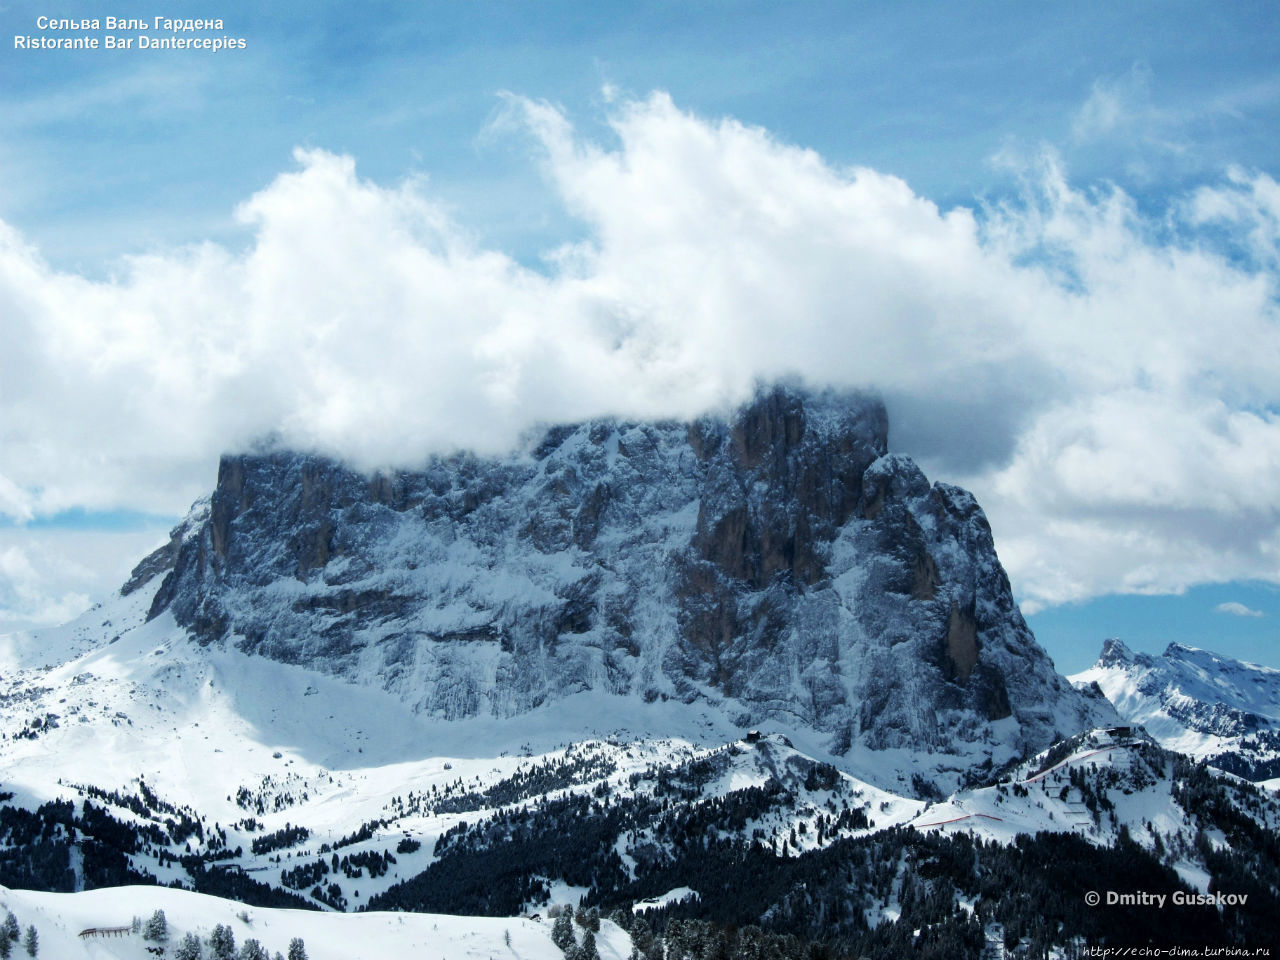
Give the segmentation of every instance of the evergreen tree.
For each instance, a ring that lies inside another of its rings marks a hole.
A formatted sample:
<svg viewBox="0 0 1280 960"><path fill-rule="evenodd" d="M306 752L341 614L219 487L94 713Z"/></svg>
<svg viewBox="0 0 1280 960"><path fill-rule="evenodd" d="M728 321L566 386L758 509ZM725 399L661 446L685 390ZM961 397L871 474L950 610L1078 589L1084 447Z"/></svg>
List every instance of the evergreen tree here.
<svg viewBox="0 0 1280 960"><path fill-rule="evenodd" d="M288 960L308 960L305 948L303 938L294 938L289 942L288 953Z"/></svg>
<svg viewBox="0 0 1280 960"><path fill-rule="evenodd" d="M579 960L600 960L599 954L597 949L594 931L588 930L579 949Z"/></svg>
<svg viewBox="0 0 1280 960"><path fill-rule="evenodd" d="M200 940L192 933L187 933L179 944L175 952L175 960L202 960L203 952Z"/></svg>
<svg viewBox="0 0 1280 960"><path fill-rule="evenodd" d="M0 935L11 941L17 941L20 936L20 931L18 922L16 917L10 910L6 916L2 926L0 926Z"/></svg>
<svg viewBox="0 0 1280 960"><path fill-rule="evenodd" d="M167 920L163 910L157 909L147 921L143 931L143 938L163 945L168 938Z"/></svg>
<svg viewBox="0 0 1280 960"><path fill-rule="evenodd" d="M34 925L29 925L26 930L23 940L23 945L28 955L33 958L37 956L38 950L38 935Z"/></svg>
<svg viewBox="0 0 1280 960"><path fill-rule="evenodd" d="M244 943L238 956L238 960L270 960L269 956L258 940L253 938L248 938Z"/></svg>
<svg viewBox="0 0 1280 960"><path fill-rule="evenodd" d="M235 940L233 932L229 926L218 923L210 936L210 946L215 960L235 960Z"/></svg>
<svg viewBox="0 0 1280 960"><path fill-rule="evenodd" d="M642 914L634 914L631 919L629 932L635 949L642 954L646 954L648 949L654 938L651 926Z"/></svg>
<svg viewBox="0 0 1280 960"><path fill-rule="evenodd" d="M571 913L566 911L556 918L552 928L551 937L553 943L563 951L567 951L575 942L571 920Z"/></svg>
<svg viewBox="0 0 1280 960"><path fill-rule="evenodd" d="M13 941L6 935L0 935L0 960L7 960L11 955L13 947Z"/></svg>

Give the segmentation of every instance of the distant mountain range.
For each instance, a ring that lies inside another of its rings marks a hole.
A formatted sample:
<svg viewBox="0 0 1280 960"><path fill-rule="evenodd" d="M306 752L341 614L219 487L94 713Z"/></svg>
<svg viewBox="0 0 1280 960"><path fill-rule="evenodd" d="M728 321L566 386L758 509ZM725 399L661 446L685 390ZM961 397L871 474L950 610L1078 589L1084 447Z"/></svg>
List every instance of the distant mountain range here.
<svg viewBox="0 0 1280 960"><path fill-rule="evenodd" d="M1096 684L1126 720L1139 725L1164 746L1255 782L1280 779L1280 671L1174 643L1158 657L1132 651L1117 639L1106 640L1099 659L1091 668L1069 678L1079 687Z"/></svg>

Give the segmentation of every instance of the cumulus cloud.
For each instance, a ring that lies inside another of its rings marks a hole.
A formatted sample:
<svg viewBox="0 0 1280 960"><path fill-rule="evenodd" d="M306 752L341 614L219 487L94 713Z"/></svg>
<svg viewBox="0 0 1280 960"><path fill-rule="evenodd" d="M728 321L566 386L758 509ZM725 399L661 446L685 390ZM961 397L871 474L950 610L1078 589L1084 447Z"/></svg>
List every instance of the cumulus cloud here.
<svg viewBox="0 0 1280 960"><path fill-rule="evenodd" d="M0 550L0 623L6 624L23 623L29 618L31 622L55 622L75 614L87 604L87 596L70 593L50 603L47 585L23 549L12 545Z"/></svg>
<svg viewBox="0 0 1280 960"><path fill-rule="evenodd" d="M82 612L94 599L120 587L136 560L168 538L158 529L119 531L97 530L43 529L37 532L9 527L0 529L0 633L62 623Z"/></svg>
<svg viewBox="0 0 1280 960"><path fill-rule="evenodd" d="M126 261L117 277L101 282L51 269L12 228L0 229L0 302L9 348L0 358L0 510L18 519L80 505L175 513L211 483L213 458L265 434L369 466L414 464L429 452L467 446L488 453L511 447L531 424L601 415L685 416L743 399L757 380L797 374L810 382L879 389L890 402L893 446L922 458L936 475L970 484L987 507L1017 590L1033 608L1118 590L1163 591L1236 576L1280 580L1280 402L1273 179L1239 171L1149 219L1117 188L1078 189L1048 153L1026 175L1022 194L998 205L943 210L886 172L835 168L818 155L735 121L698 118L661 95L610 104L611 143L585 140L560 109L512 96L507 119L531 135L551 188L586 229L586 239L552 251L541 271L477 244L447 217L422 181L383 186L359 178L352 158L311 150L238 210L254 241L240 254L210 244Z"/></svg>
<svg viewBox="0 0 1280 960"><path fill-rule="evenodd" d="M1251 608L1241 603L1234 601L1229 601L1216 605L1215 611L1221 613L1240 617L1257 618L1261 618L1266 615L1262 612Z"/></svg>

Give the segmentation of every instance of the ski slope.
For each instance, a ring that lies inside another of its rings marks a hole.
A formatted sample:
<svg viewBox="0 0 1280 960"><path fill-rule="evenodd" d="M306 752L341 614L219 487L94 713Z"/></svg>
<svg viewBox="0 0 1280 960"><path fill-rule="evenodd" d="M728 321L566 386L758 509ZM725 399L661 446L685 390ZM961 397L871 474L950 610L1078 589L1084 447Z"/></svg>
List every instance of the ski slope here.
<svg viewBox="0 0 1280 960"><path fill-rule="evenodd" d="M189 931L206 942L216 924L231 927L238 947L249 938L257 939L271 956L286 952L292 938L302 938L309 960L394 960L411 957L429 957L433 960L562 960L563 954L550 939L550 919L465 917L422 914L382 913L346 914L260 908L187 891L156 887L133 886L66 894L44 893L0 888L0 910L13 911L23 929L34 924L39 938L39 956L58 960L153 960L141 935L131 933L122 937L80 937L85 929L129 926L135 916L145 923L155 910L164 910L169 932L169 953ZM626 960L632 948L628 935L606 919L595 939L601 960ZM579 942L584 933L574 925Z"/></svg>

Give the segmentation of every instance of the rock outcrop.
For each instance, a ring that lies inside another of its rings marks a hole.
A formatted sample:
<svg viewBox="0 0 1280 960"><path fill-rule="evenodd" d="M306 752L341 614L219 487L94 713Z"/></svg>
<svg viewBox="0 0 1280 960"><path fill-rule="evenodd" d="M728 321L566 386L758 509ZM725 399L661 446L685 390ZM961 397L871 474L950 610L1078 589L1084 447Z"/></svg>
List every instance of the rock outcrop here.
<svg viewBox="0 0 1280 960"><path fill-rule="evenodd" d="M226 456L210 501L198 507L168 545L140 565L131 583L167 571L151 615L167 610L198 639L384 686L429 714L450 720L480 714L514 716L588 688L643 699L714 703L743 725L775 720L824 732L834 752L902 748L974 759L1038 747L1099 720L1106 706L1071 689L1035 642L1015 605L983 512L965 490L928 480L910 459L888 452L886 410L874 398L774 387L728 417L674 424L597 421L551 429L532 449L506 458L438 457L414 471L368 476L316 456L287 452Z"/></svg>

